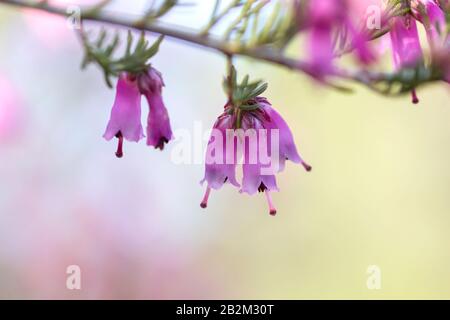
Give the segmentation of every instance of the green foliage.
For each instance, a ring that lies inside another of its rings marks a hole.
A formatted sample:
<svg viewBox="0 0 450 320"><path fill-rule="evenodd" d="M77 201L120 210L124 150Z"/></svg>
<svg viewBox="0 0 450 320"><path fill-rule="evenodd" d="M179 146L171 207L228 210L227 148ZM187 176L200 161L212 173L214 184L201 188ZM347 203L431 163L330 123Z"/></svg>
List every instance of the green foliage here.
<svg viewBox="0 0 450 320"><path fill-rule="evenodd" d="M159 6L155 6L155 2L153 2L151 7L147 10L143 18L138 22L137 21L137 25L144 25L152 22L156 19L160 18L165 15L169 12L175 7L179 5L181 5L179 0L164 0Z"/></svg>
<svg viewBox="0 0 450 320"><path fill-rule="evenodd" d="M238 83L236 69L232 66L228 77L224 79L224 88L230 97L232 101L233 106L240 109L244 111L250 111L259 108L258 104L251 100L253 100L260 95L265 92L268 87L268 84L260 80L251 82L249 82L249 75L246 75L240 83Z"/></svg>
<svg viewBox="0 0 450 320"><path fill-rule="evenodd" d="M120 43L120 36L116 33L111 41L107 43L107 32L103 29L98 36L96 41L90 42L86 33L81 33L82 40L85 50L85 56L81 67L84 68L91 63L96 63L102 68L105 80L108 86L112 88L111 77L117 77L120 73L125 72L133 74L138 74L145 71L149 67L148 62L158 51L164 36L160 36L152 45L145 37L145 33L142 32L133 50L133 37L130 31L128 32L126 48L124 55L118 58L113 57Z"/></svg>
<svg viewBox="0 0 450 320"><path fill-rule="evenodd" d="M223 37L235 45L246 48L252 48L264 46L273 46L277 48L284 48L293 38L298 30L296 19L296 9L294 1L288 3L280 1L260 0L234 0L230 2L228 6L219 12L220 0L216 0L215 6L210 20L207 26L206 25L201 34L206 35L225 18L232 19L226 26L226 30ZM259 18L265 8L268 16L263 22ZM236 8L241 8L237 14L234 13Z"/></svg>

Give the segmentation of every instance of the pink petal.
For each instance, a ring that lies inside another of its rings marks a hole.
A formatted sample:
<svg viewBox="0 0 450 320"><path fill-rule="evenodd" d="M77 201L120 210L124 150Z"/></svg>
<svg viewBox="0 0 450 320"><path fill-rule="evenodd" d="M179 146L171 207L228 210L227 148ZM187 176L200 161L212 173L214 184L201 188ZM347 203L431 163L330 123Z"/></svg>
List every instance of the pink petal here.
<svg viewBox="0 0 450 320"><path fill-rule="evenodd" d="M126 140L137 142L144 137L143 130L141 123L141 95L137 85L137 82L129 79L127 75L123 74L119 78L117 85L115 102L112 108L110 119L104 136L105 140L110 140L120 132Z"/></svg>

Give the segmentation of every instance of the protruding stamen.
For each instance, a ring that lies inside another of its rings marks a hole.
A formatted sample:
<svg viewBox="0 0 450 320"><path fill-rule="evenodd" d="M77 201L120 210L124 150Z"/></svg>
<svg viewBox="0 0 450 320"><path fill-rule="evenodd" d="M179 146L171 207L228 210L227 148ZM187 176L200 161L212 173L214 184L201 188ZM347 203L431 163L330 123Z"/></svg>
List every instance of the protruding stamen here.
<svg viewBox="0 0 450 320"><path fill-rule="evenodd" d="M304 167L307 172L310 172L312 169L312 167L308 164L306 162L302 161L301 163L303 167Z"/></svg>
<svg viewBox="0 0 450 320"><path fill-rule="evenodd" d="M414 88L411 92L412 98L412 103L414 104L418 104L420 100L419 99L418 97L415 89Z"/></svg>
<svg viewBox="0 0 450 320"><path fill-rule="evenodd" d="M269 205L270 215L275 216L277 212L276 208L274 206L271 195L270 196L270 192L267 188L267 190L265 190L265 193L268 204Z"/></svg>
<svg viewBox="0 0 450 320"><path fill-rule="evenodd" d="M206 208L208 203L209 195L210 197L211 188L208 186L206 190L205 194L202 201L200 205L201 207L202 208Z"/></svg>
<svg viewBox="0 0 450 320"><path fill-rule="evenodd" d="M117 158L122 158L123 156L123 136L121 132L119 130L119 132L116 136L118 139L118 145L117 150L115 154Z"/></svg>

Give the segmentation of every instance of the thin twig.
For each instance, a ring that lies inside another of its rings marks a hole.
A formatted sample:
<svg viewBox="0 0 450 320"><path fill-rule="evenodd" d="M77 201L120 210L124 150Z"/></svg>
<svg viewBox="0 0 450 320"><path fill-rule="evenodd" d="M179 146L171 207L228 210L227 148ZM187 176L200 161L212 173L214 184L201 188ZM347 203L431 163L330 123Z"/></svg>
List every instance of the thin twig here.
<svg viewBox="0 0 450 320"><path fill-rule="evenodd" d="M161 24L156 21L144 23L136 23L120 16L114 16L98 9L98 6L81 10L81 20L102 22L157 34L164 35L169 38L181 40L186 42L218 51L227 56L244 56L282 66L293 70L300 71L313 77L315 76L311 71L308 63L285 56L281 52L269 47L248 48L235 43L218 39L209 35L205 35L197 31L166 24ZM346 80L356 81L374 89L373 82L380 81L393 78L391 73L375 73L364 71L336 70L332 76ZM4 4L24 8L32 8L63 16L69 15L65 8L51 5L46 1L34 2L23 0L0 0L0 4Z"/></svg>

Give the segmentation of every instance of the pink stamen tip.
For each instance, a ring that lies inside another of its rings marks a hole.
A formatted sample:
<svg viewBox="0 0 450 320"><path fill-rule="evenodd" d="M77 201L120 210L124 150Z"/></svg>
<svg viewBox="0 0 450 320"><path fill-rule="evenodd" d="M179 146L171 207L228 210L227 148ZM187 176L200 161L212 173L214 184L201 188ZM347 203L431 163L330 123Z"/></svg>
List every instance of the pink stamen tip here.
<svg viewBox="0 0 450 320"><path fill-rule="evenodd" d="M118 145L117 150L115 154L117 158L122 158L123 156L123 137L121 133L119 132L117 135L118 141Z"/></svg>
<svg viewBox="0 0 450 320"><path fill-rule="evenodd" d="M312 170L312 167L308 164L304 162L302 162L302 164L306 171L309 172Z"/></svg>
<svg viewBox="0 0 450 320"><path fill-rule="evenodd" d="M211 188L209 187L207 187L204 197L200 205L203 209L207 208L207 205L211 190Z"/></svg>
<svg viewBox="0 0 450 320"><path fill-rule="evenodd" d="M269 190L265 190L265 193L266 197L269 207L269 211L270 215L275 216L277 212L277 211L274 205L271 197L270 192Z"/></svg>
<svg viewBox="0 0 450 320"><path fill-rule="evenodd" d="M415 89L414 88L411 92L412 96L412 103L414 104L418 104L420 101L418 97Z"/></svg>

